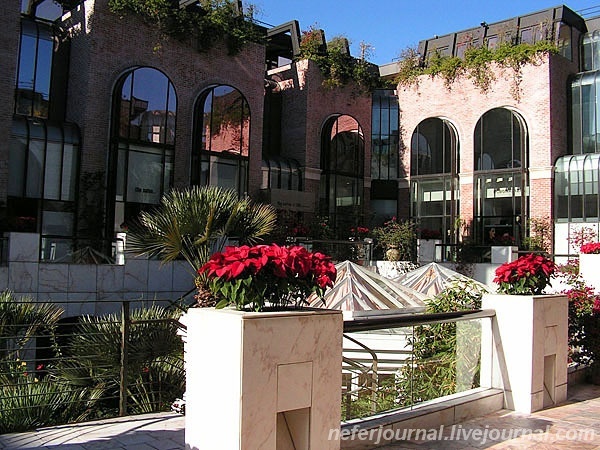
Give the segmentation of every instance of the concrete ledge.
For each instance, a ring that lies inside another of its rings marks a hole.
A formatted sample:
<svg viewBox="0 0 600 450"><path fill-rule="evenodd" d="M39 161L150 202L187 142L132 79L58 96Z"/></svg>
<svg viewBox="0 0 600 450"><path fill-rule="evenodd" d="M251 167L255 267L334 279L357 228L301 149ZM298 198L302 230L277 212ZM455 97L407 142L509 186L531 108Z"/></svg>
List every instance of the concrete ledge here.
<svg viewBox="0 0 600 450"><path fill-rule="evenodd" d="M504 398L503 391L499 389L479 388L426 402L411 408L406 408L374 416L364 420L356 419L343 423L341 429L341 449L371 449L375 445L382 445L392 443L393 439L383 439L387 436L402 436L402 430L409 429L438 429L443 425L452 425L495 412L503 409ZM394 431L384 432L389 429Z"/></svg>

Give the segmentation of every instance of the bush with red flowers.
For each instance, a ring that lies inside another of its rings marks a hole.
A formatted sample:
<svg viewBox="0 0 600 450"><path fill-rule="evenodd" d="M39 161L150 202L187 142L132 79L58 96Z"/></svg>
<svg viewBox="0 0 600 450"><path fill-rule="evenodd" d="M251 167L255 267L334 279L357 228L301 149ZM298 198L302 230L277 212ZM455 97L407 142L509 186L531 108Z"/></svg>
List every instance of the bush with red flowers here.
<svg viewBox="0 0 600 450"><path fill-rule="evenodd" d="M580 249L580 253L585 254L600 254L600 245L599 241L594 243L590 243L582 245L581 245Z"/></svg>
<svg viewBox="0 0 600 450"><path fill-rule="evenodd" d="M198 274L208 276L210 289L218 299L217 308L233 305L239 310L246 309L261 311L267 306L276 308L292 306L300 306L313 291L322 296L327 288L332 286L336 278L336 269L328 256L318 252L311 252L300 246L283 247L273 244L269 245L226 247L224 251L216 253L198 270Z"/></svg>
<svg viewBox="0 0 600 450"><path fill-rule="evenodd" d="M531 253L523 256L512 262L503 264L496 269L494 282L499 285L498 292L506 294L521 295L531 295L542 294L544 290L550 283L550 279L556 269L555 265L553 261L541 255L536 255Z"/></svg>

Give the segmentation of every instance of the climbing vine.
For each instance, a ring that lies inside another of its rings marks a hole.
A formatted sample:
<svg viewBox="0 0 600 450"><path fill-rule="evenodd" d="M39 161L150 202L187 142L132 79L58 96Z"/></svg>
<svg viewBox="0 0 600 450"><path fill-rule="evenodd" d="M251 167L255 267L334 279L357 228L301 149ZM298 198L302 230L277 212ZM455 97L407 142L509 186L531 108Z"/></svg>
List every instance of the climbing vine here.
<svg viewBox="0 0 600 450"><path fill-rule="evenodd" d="M512 69L512 81L511 94L516 100L520 100L520 86L522 79L522 68L528 64L538 64L542 55L559 52L555 44L549 41L541 41L534 44L525 43L517 44L506 42L502 43L492 50L485 47L470 47L465 50L464 58L443 56L437 52L430 56L425 65L416 50L411 48L403 50L400 56L397 75L394 81L403 86L418 85L420 75L438 76L442 78L446 87L450 89L452 85L459 77L466 76L483 92L487 92L496 78L492 69L493 62L504 69Z"/></svg>
<svg viewBox="0 0 600 450"><path fill-rule="evenodd" d="M324 77L323 85L329 88L335 88L345 85L351 80L355 82L362 93L371 92L380 85L380 80L378 68L367 60L371 48L369 44L361 43L361 58L356 58L350 55L346 38L339 36L334 37L325 45L324 40L324 33L312 26L309 30L303 32L300 44L300 53L297 59L308 59L316 62Z"/></svg>
<svg viewBox="0 0 600 450"><path fill-rule="evenodd" d="M230 54L236 54L247 42L263 42L263 34L253 22L254 5L250 5L243 11L238 11L236 0L200 0L200 6L195 9L184 9L174 6L172 0L109 0L109 8L114 14L124 15L128 13L134 13L140 15L146 22L156 26L165 35L175 37L182 40L193 36L197 41L200 50L206 50L222 39L226 42Z"/></svg>

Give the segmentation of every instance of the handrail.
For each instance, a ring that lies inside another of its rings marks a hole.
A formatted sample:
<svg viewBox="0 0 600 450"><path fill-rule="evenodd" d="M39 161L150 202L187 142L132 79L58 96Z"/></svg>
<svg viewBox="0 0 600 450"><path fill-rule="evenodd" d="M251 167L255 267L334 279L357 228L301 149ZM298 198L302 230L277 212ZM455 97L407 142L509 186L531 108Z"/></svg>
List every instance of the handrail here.
<svg viewBox="0 0 600 450"><path fill-rule="evenodd" d="M366 318L344 321L344 333L351 332L368 331L391 328L398 328L412 326L454 322L484 318L495 317L495 310L488 309L484 310L478 310L472 310L440 313L418 314L400 314L392 316Z"/></svg>

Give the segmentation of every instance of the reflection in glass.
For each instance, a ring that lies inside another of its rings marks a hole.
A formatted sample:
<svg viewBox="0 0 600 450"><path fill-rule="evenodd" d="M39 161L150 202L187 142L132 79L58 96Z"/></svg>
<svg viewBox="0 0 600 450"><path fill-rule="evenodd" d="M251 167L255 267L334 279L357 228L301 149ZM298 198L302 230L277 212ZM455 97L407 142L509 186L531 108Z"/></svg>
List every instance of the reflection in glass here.
<svg viewBox="0 0 600 450"><path fill-rule="evenodd" d="M598 222L598 213L599 209L598 200L600 165L600 154L586 154L565 156L558 159L555 165L555 217L558 222Z"/></svg>
<svg viewBox="0 0 600 450"><path fill-rule="evenodd" d="M332 217L336 228L340 230L353 226L352 221L358 220L362 210L364 153L364 138L362 130L358 122L352 116L342 115L329 120L323 128L321 160L321 165L323 172L320 192L322 213Z"/></svg>
<svg viewBox="0 0 600 450"><path fill-rule="evenodd" d="M177 101L174 86L166 75L160 71L147 67L140 67L126 72L118 83L114 95L114 116L113 144L110 158L113 178L110 183L116 202L109 214L114 214L115 229L120 230L120 224L134 220L140 212L152 205L158 204L162 195L172 185L172 170L175 138Z"/></svg>
<svg viewBox="0 0 600 450"><path fill-rule="evenodd" d="M196 124L195 142L192 160L192 184L213 185L234 189L242 196L247 190L247 178L249 147L250 113L248 102L240 91L231 86L225 85L219 85L213 87L204 93L197 101L195 118Z"/></svg>
<svg viewBox="0 0 600 450"><path fill-rule="evenodd" d="M372 118L372 130L371 141L372 145L371 168L371 178L384 180L397 179L398 175L398 145L399 111L397 98L392 91L384 90L377 90L373 95Z"/></svg>

